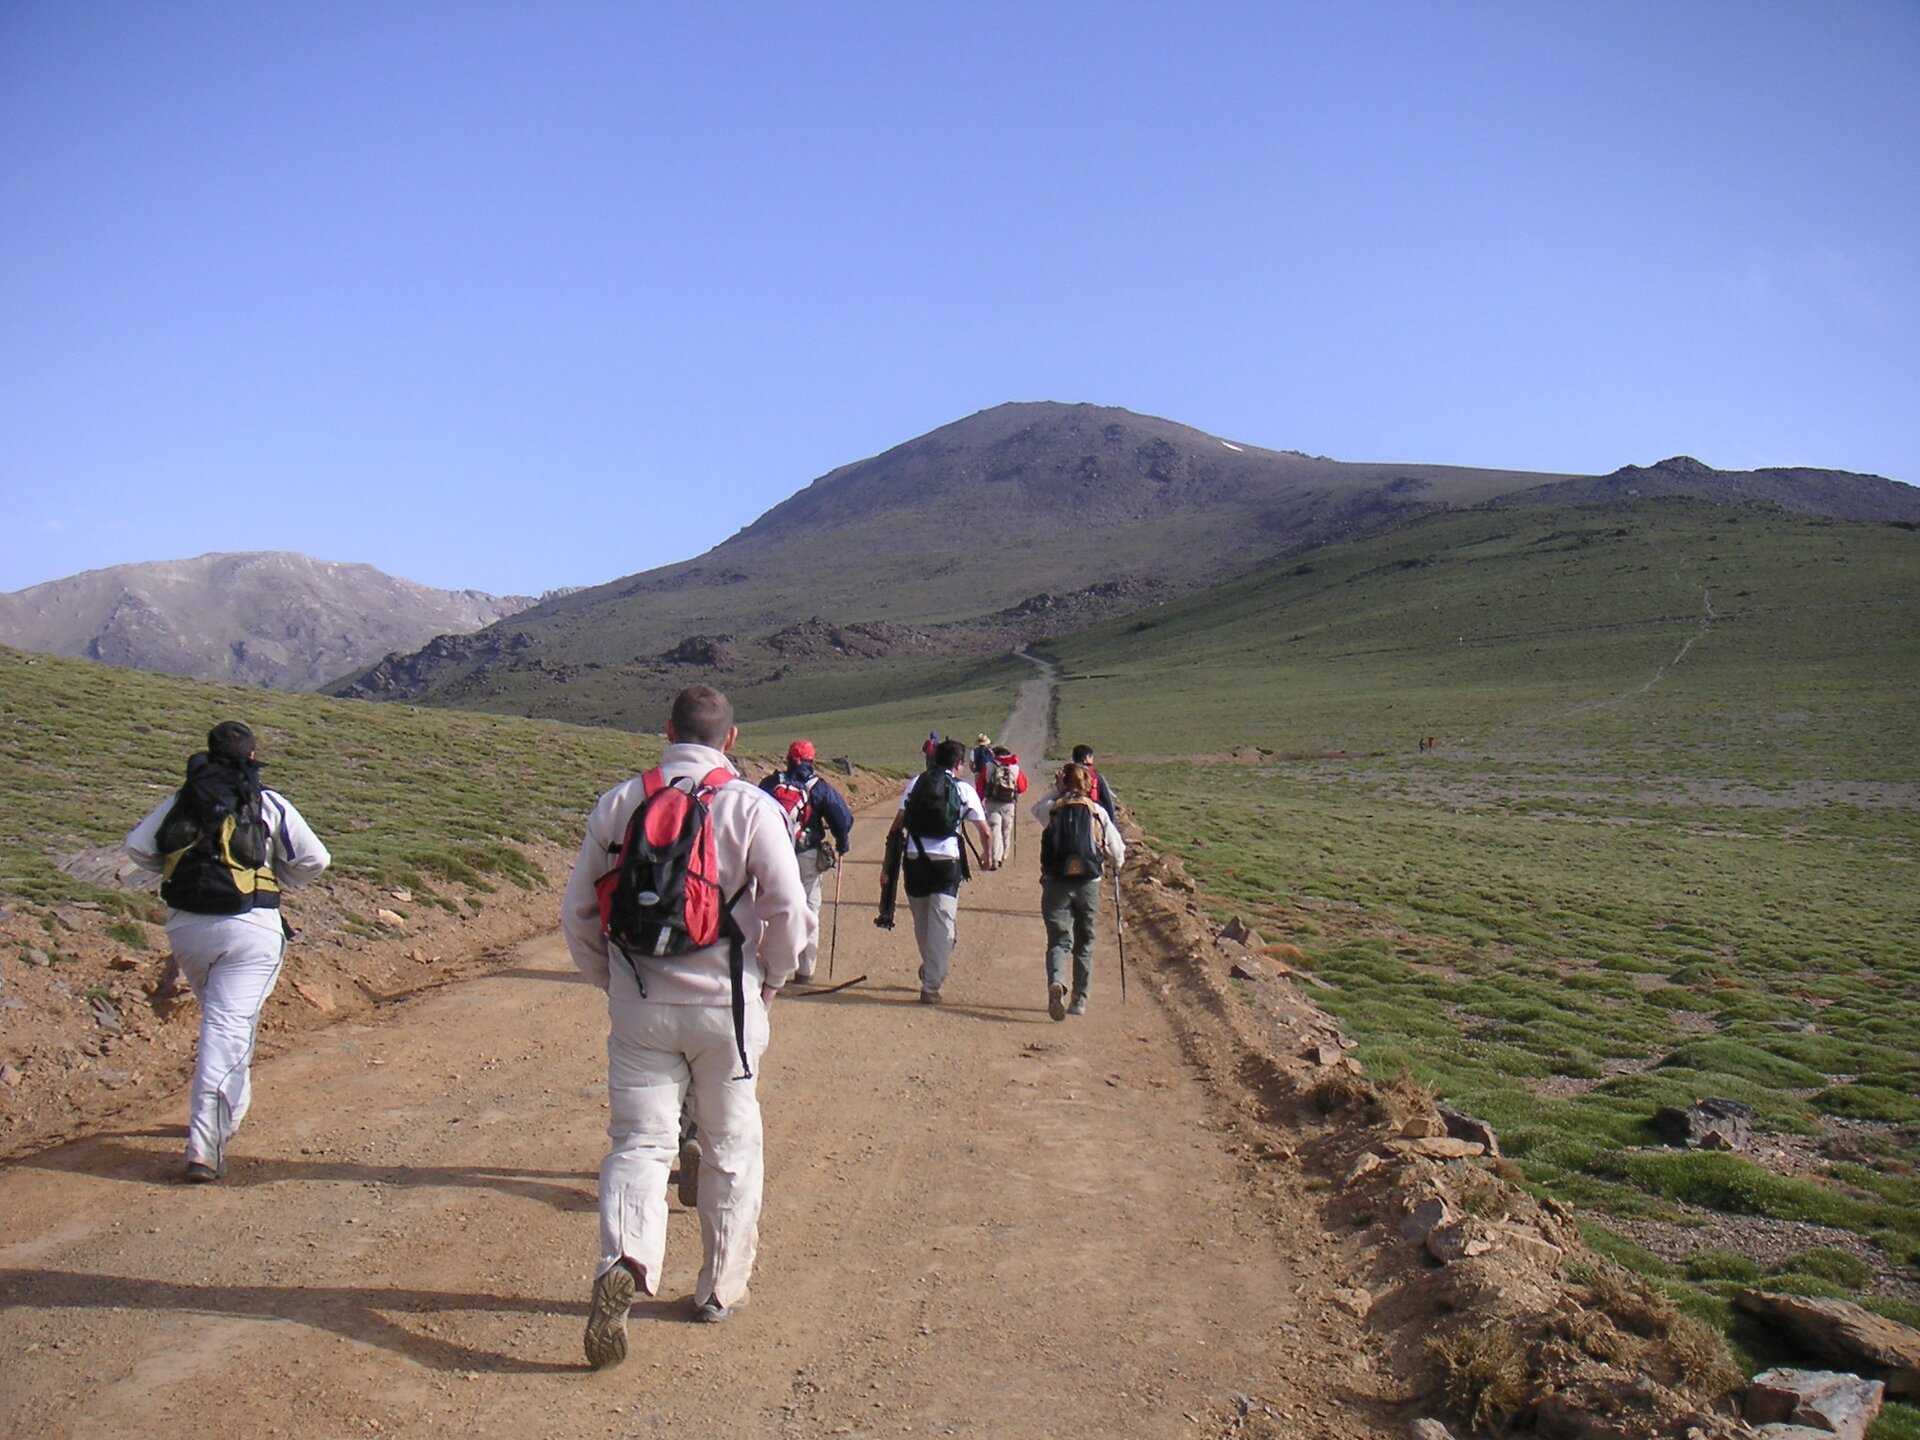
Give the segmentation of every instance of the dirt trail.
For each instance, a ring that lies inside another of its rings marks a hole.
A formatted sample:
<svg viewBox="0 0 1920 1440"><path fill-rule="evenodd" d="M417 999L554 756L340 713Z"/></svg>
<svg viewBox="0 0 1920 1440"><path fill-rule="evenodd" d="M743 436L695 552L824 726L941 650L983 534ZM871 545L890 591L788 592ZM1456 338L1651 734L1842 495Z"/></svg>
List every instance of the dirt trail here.
<svg viewBox="0 0 1920 1440"><path fill-rule="evenodd" d="M870 977L839 996L779 999L763 1071L770 1174L753 1303L724 1327L685 1323L699 1248L697 1221L674 1202L662 1299L636 1307L629 1361L599 1375L584 1370L580 1342L595 1247L594 1174L605 1143L602 998L576 977L556 936L530 942L509 969L397 1006L376 1025L342 1025L257 1068L254 1109L223 1185L178 1185L178 1101L118 1133L44 1152L0 1172L0 1432L10 1436L839 1435L1368 1437L1400 1432L1361 1325L1331 1303L1356 1240L1325 1234L1314 1187L1296 1170L1253 1163L1232 1131L1234 1100L1190 1067L1146 955L1132 954L1131 1002L1120 1004L1111 933L1103 935L1091 1015L1059 1025L1045 1016L1030 820L1013 866L967 887L946 1006L918 1007L910 926L885 934L871 924L885 807L862 813L845 875L835 978ZM1010 720L1006 738L1031 757L1044 752L1045 679Z"/></svg>

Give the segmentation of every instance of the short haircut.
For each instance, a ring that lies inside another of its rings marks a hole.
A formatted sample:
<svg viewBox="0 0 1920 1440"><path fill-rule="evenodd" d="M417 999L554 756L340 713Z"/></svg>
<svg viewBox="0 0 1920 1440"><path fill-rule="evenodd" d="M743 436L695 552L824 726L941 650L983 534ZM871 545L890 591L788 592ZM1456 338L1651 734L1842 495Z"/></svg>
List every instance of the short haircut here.
<svg viewBox="0 0 1920 1440"><path fill-rule="evenodd" d="M702 684L684 689L674 700L669 721L677 741L703 744L715 748L721 748L734 725L734 712L731 703L723 693L713 687Z"/></svg>
<svg viewBox="0 0 1920 1440"><path fill-rule="evenodd" d="M960 740L949 738L940 742L934 757L936 767L942 769L951 769L963 763L967 756L967 746Z"/></svg>
<svg viewBox="0 0 1920 1440"><path fill-rule="evenodd" d="M207 751L211 756L244 762L252 756L256 747L255 737L249 727L242 722L228 719L213 726L207 735Z"/></svg>
<svg viewBox="0 0 1920 1440"><path fill-rule="evenodd" d="M1073 747L1071 757L1072 763L1084 765L1093 758L1093 748L1087 745L1081 744Z"/></svg>
<svg viewBox="0 0 1920 1440"><path fill-rule="evenodd" d="M1079 763L1069 763L1060 770L1060 779L1063 790L1068 794L1085 796L1091 794L1091 778L1085 766Z"/></svg>

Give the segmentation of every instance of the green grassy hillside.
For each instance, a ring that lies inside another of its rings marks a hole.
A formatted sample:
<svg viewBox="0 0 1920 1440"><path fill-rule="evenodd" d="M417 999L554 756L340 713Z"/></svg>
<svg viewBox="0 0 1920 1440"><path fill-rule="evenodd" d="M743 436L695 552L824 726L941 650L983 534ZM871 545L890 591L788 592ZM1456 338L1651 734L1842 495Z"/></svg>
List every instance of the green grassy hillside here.
<svg viewBox="0 0 1920 1440"><path fill-rule="evenodd" d="M1842 524L1670 502L1629 511L1455 514L1265 572L1054 646L1069 674L1057 712L1063 738L1091 742L1159 845L1181 853L1206 892L1247 914L1269 940L1295 941L1375 1073L1403 1069L1495 1123L1526 1177L1689 1261L1710 1297L1758 1270L1711 1233L1716 1213L1818 1223L1829 1231L1766 1231L1806 1260L1773 1258L1790 1289L1861 1288L1909 1318L1920 1243L1920 883L1920 709L1920 536L1906 528ZM1645 1126L1655 1107L1715 1095L1753 1102L1770 1134L1753 1156L1667 1151ZM1908 1285L1814 1253L1871 1242ZM1625 1250L1647 1268L1679 1275L1684 1265Z"/></svg>
<svg viewBox="0 0 1920 1440"><path fill-rule="evenodd" d="M244 718L256 731L269 785L285 789L333 850L338 875L430 890L435 880L530 875L519 846L537 840L577 846L580 826L597 793L658 757L658 737L485 715L368 704L187 681L0 649L0 801L7 819L0 859L0 895L40 902L100 895L58 868L62 856L118 844L135 822L179 783L187 753L204 746L206 730L219 718Z"/></svg>

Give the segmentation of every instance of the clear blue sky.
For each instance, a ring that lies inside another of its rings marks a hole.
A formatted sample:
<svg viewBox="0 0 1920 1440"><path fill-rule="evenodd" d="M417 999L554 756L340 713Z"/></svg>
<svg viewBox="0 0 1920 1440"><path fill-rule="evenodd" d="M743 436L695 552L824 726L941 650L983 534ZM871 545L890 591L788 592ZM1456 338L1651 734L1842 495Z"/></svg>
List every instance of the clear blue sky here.
<svg viewBox="0 0 1920 1440"><path fill-rule="evenodd" d="M1876 3L1047 3L493 3L3 0L0 43L0 591L108 564L240 549L294 549L443 586L519 593L601 581L701 552L824 472L1003 400L1093 401L1165 416L1241 442L1339 456L1593 473L1686 452L1723 468L1809 463L1920 481L1920 3Z"/></svg>

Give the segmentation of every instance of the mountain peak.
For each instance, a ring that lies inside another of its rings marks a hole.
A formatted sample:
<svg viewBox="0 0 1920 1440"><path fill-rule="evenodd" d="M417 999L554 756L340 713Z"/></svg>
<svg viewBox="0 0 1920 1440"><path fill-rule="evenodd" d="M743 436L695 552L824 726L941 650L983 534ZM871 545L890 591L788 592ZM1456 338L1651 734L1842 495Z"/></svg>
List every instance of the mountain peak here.
<svg viewBox="0 0 1920 1440"><path fill-rule="evenodd" d="M1705 477L1717 473L1714 468L1690 456L1678 455L1661 461L1649 468L1675 475L1693 477Z"/></svg>

